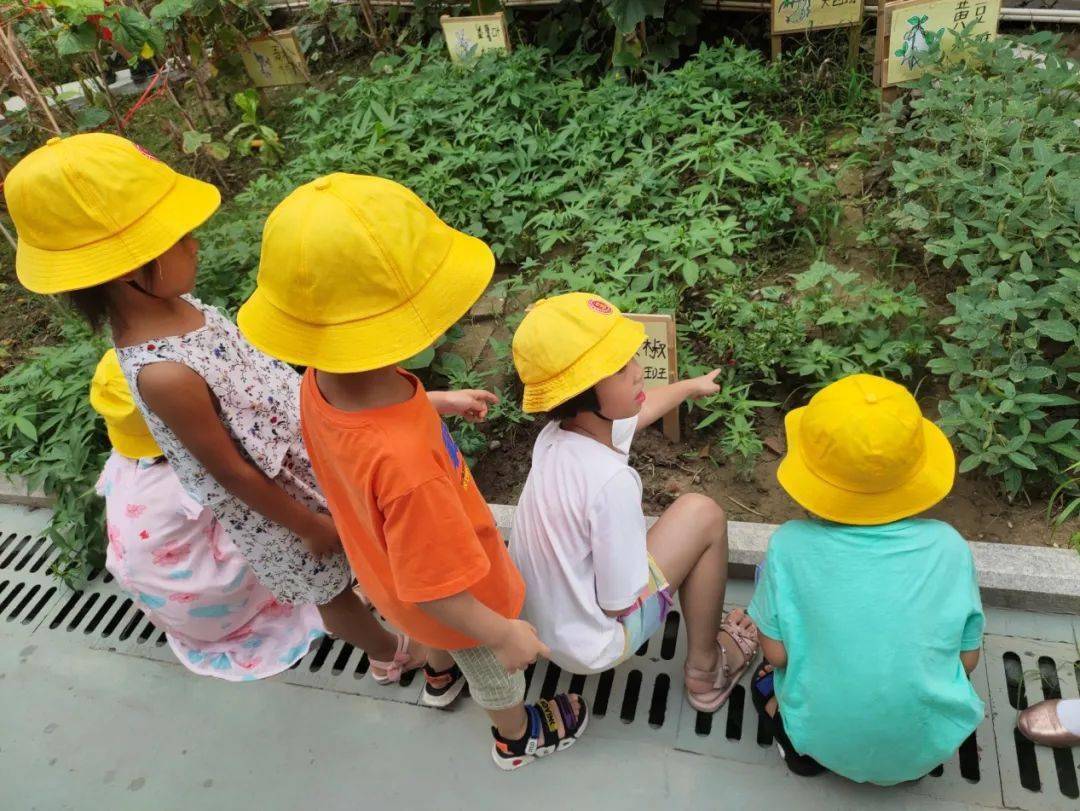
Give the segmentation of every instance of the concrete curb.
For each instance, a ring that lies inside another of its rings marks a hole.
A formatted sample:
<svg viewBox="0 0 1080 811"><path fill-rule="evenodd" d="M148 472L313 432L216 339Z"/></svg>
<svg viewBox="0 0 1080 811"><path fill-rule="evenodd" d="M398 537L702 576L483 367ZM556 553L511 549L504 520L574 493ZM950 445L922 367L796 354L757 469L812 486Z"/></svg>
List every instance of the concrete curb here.
<svg viewBox="0 0 1080 811"><path fill-rule="evenodd" d="M17 478L9 478L0 474L0 504L7 504L31 507L34 508L49 507L53 504L53 499L40 490L30 492L27 487L25 481Z"/></svg>
<svg viewBox="0 0 1080 811"><path fill-rule="evenodd" d="M984 602L988 605L1025 610L1074 614L1080 614L1080 555L1072 550L968 541L974 558ZM734 578L753 579L755 567L763 561L769 538L778 525L733 521L729 523L729 575ZM52 499L40 491L28 492L24 481L0 476L0 503L37 508L51 507ZM490 504L497 524L508 538L515 507L508 505ZM657 519L649 517L650 525Z"/></svg>
<svg viewBox="0 0 1080 811"><path fill-rule="evenodd" d="M968 541L976 566L981 593L986 605L1033 611L1080 614L1080 555L1072 550ZM778 525L732 521L729 525L729 575L736 578L753 579L755 567L763 561L769 538ZM491 508L499 528L508 533L515 510L514 506L493 504ZM649 517L650 525L657 519Z"/></svg>

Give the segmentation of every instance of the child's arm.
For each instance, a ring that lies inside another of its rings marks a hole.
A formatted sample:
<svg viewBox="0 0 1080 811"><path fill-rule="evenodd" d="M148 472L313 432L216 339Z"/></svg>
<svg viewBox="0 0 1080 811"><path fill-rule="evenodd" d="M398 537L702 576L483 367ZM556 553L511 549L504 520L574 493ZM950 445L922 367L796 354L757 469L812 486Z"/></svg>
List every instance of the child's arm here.
<svg viewBox="0 0 1080 811"><path fill-rule="evenodd" d="M163 362L146 366L140 373L137 385L148 406L162 419L191 453L223 487L253 509L269 519L284 526L303 539L313 553L322 555L338 551L340 543L331 517L311 510L287 494L258 468L242 457L233 439L219 418L211 393L204 380L192 370L180 364Z"/></svg>
<svg viewBox="0 0 1080 811"><path fill-rule="evenodd" d="M787 666L788 657L786 649L782 642L770 638L761 633L759 628L758 640L764 656L766 660L776 668L783 668Z"/></svg>
<svg viewBox="0 0 1080 811"><path fill-rule="evenodd" d="M459 416L470 422L480 422L486 418L489 406L498 403L498 397L493 393L483 390L457 390L455 391L436 391L428 392L429 401L439 414L445 416Z"/></svg>
<svg viewBox="0 0 1080 811"><path fill-rule="evenodd" d="M980 657L981 650L977 648L976 649L967 651L961 651L960 658L967 674L970 675L978 664Z"/></svg>
<svg viewBox="0 0 1080 811"><path fill-rule="evenodd" d="M421 609L443 624L463 634L471 637L492 650L502 665L511 673L524 669L539 656L549 656L549 650L539 639L534 628L528 622L508 619L489 608L466 591L452 596L419 604Z"/></svg>
<svg viewBox="0 0 1080 811"><path fill-rule="evenodd" d="M636 432L640 431L677 407L687 399L696 399L719 393L720 387L714 382L721 369L716 369L705 375L676 382L668 385L650 389L638 417Z"/></svg>

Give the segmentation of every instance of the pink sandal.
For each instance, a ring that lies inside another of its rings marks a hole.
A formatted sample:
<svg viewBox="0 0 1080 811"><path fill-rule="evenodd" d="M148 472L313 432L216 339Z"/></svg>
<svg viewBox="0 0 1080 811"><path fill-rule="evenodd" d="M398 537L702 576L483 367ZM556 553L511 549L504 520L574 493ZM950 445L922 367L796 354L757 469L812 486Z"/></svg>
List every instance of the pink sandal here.
<svg viewBox="0 0 1080 811"><path fill-rule="evenodd" d="M744 655L744 662L732 672L727 662L727 652L720 642L720 635L716 636L719 650L719 667L711 672L684 665L684 673L688 703L696 710L705 713L714 713L725 704L731 692L745 671L753 664L758 648L756 627L749 631L745 631L731 620L731 612L721 623L721 630L729 635ZM692 690L689 683L691 680L712 685L706 689Z"/></svg>
<svg viewBox="0 0 1080 811"><path fill-rule="evenodd" d="M375 660L369 656L370 673L375 682L381 685L399 682L403 674L419 668L426 664L426 656L416 661L409 655L410 638L403 634L396 634L397 642L397 649L392 661L381 661Z"/></svg>

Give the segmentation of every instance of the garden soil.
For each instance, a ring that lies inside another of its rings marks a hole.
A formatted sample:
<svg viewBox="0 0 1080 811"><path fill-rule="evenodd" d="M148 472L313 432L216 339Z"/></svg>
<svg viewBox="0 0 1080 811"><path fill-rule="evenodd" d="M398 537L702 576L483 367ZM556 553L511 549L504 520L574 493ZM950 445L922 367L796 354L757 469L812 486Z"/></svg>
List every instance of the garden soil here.
<svg viewBox="0 0 1080 811"><path fill-rule="evenodd" d="M731 465L716 462L707 434L694 434L692 417L683 416L683 442L673 444L655 427L651 427L634 441L630 462L642 477L645 514L658 515L682 493L701 492L713 497L726 511L730 520L771 523L806 517L806 512L789 498L776 482L776 470L785 444L778 413L764 414L759 426L768 446L746 478ZM995 483L968 476L958 477L951 495L924 516L947 521L969 540L1026 545L1067 547L1070 534L1080 528L1080 522L1072 522L1052 532L1047 520L1045 505L1010 504L997 494ZM510 436L476 463L473 475L489 503L516 504L529 469L533 439L543 423L539 422Z"/></svg>

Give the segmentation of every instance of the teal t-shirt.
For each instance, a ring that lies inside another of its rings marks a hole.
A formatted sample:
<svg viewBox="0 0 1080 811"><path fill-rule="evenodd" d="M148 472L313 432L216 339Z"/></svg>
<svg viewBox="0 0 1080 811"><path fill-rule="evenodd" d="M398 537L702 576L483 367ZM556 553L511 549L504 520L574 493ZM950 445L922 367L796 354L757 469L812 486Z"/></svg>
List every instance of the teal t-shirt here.
<svg viewBox="0 0 1080 811"><path fill-rule="evenodd" d="M763 570L748 611L763 634L786 645L788 666L775 672L774 685L785 728L795 749L850 780L887 785L920 778L950 757L984 718L984 706L964 672L959 653L980 647L984 621L972 555L966 543L950 525L935 520L907 519L885 525L864 527L805 520L790 521L779 527L770 540Z"/></svg>

